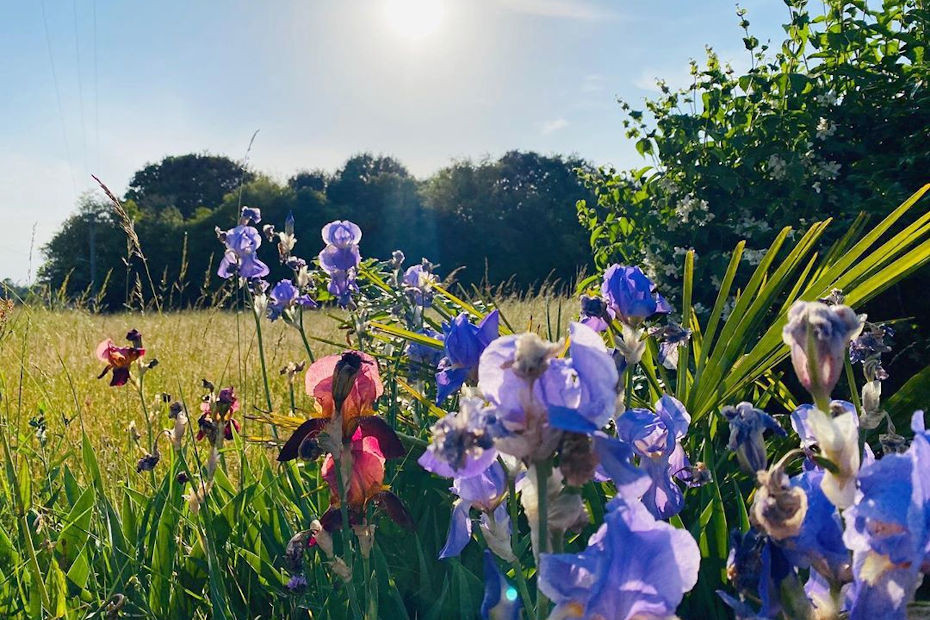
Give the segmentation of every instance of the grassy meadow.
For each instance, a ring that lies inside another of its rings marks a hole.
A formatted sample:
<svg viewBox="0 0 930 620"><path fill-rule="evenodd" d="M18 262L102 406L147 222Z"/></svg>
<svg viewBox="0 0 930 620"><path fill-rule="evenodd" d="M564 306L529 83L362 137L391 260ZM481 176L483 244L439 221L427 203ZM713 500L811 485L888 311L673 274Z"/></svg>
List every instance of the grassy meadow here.
<svg viewBox="0 0 930 620"><path fill-rule="evenodd" d="M109 376L96 379L103 367L93 354L98 342L108 337L120 343L125 333L134 327L143 335L146 352L144 360L158 359L159 364L144 376L144 390L153 417L164 417L156 404L162 392L188 403L190 411L196 411L196 402L202 393L201 380L206 378L218 387L234 385L247 415L253 406L265 407L255 327L250 313L237 313L219 309L156 313L93 314L83 310L52 310L31 306L17 306L8 320L0 346L0 366L4 417L21 434L30 432L29 421L44 414L49 439L63 436L68 444L79 445L82 428L92 441L102 468L114 483L129 476L137 477L134 466L143 453L130 441L129 426L132 422L142 434L146 427L135 387L109 388ZM269 380L275 406L286 407L289 400L287 379L278 372L289 363L307 360L298 332L283 322L263 322L263 335ZM572 300L539 296L530 298L508 297L499 303L502 314L517 328L535 326L545 331L559 321L563 329L576 311ZM305 328L317 357L350 347L345 330L338 329L344 313L335 308L306 313ZM295 387L297 409L310 406L301 377ZM268 433L246 418L243 431L248 437ZM167 419L155 419L152 426L162 428L169 424ZM249 451L265 451L262 446L249 446Z"/></svg>

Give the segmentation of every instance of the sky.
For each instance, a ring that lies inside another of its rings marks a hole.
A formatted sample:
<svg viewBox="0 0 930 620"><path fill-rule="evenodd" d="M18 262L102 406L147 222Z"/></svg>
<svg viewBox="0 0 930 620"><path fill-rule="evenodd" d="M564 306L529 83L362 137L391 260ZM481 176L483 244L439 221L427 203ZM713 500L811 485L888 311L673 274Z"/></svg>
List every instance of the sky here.
<svg viewBox="0 0 930 620"><path fill-rule="evenodd" d="M92 173L121 195L134 171L167 155L206 151L242 160L253 131L259 131L247 161L253 168L282 180L301 169L337 169L349 156L364 151L394 155L419 177L425 177L454 159L494 157L512 149L579 155L595 164L625 168L643 165L631 142L624 137L617 97L636 105L656 93L654 78L661 77L674 87L689 84L688 59L703 59L707 43L739 70L749 64L732 2L720 0L283 0L268 1L142 0L0 0L0 119L0 278L31 282L42 260L41 249L93 185ZM780 44L786 9L780 0L744 0L754 35Z"/></svg>

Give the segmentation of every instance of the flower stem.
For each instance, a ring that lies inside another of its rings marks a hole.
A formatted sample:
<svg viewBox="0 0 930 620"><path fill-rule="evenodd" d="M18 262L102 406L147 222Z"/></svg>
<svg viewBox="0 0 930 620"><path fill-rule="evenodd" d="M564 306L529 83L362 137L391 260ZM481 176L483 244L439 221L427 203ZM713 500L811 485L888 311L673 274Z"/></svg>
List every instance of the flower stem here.
<svg viewBox="0 0 930 620"><path fill-rule="evenodd" d="M255 321L257 338L264 390L266 398L266 403L269 414L273 408L268 379L265 358L262 334L261 325L261 319L258 313L254 308L253 303L252 313Z"/></svg>
<svg viewBox="0 0 930 620"><path fill-rule="evenodd" d="M341 404L337 404L337 409L331 423L335 436L331 438L336 447L332 452L341 521L340 536L345 562L349 569L349 578L346 584L351 604L355 617L361 617L361 613L354 582L354 563L351 536L352 532L348 514L346 481L343 475L345 465L351 473L353 464L351 451L346 449L343 434Z"/></svg>
<svg viewBox="0 0 930 620"><path fill-rule="evenodd" d="M853 368L847 352L844 360L845 372L848 385L850 392L851 400L857 412L857 415L862 415L864 412L854 375Z"/></svg>
<svg viewBox="0 0 930 620"><path fill-rule="evenodd" d="M303 308L299 312L299 317L298 330L301 336L310 363L315 362L315 357L313 353L307 337L305 333L303 321Z"/></svg>
<svg viewBox="0 0 930 620"><path fill-rule="evenodd" d="M511 562L511 566L514 571L519 593L522 600L524 609L529 613L532 608L532 602L525 577L523 573L523 568L518 558L515 561Z"/></svg>
<svg viewBox="0 0 930 620"><path fill-rule="evenodd" d="M535 463L538 509L537 558L537 564L542 554L548 552L548 481L552 467L551 459ZM540 582L537 565L537 590L536 615L537 620L541 620L547 616L548 601L539 586Z"/></svg>
<svg viewBox="0 0 930 620"><path fill-rule="evenodd" d="M144 372L140 364L140 369L138 381L136 382L144 419L146 424L148 441L147 453L152 453L154 450L154 441L152 425L145 399L143 387ZM154 470L149 470L150 477L153 488L156 488L156 480Z"/></svg>

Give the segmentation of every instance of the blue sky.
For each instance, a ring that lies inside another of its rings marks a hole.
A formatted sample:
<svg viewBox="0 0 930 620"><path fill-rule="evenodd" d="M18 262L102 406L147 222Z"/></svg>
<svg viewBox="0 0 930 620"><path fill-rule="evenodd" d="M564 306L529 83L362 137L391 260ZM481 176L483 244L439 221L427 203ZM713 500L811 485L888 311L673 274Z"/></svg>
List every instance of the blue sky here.
<svg viewBox="0 0 930 620"><path fill-rule="evenodd" d="M252 131L259 130L249 161L255 168L282 180L300 168L336 169L351 154L365 150L395 155L417 176L425 176L455 158L493 156L513 148L580 155L599 165L636 166L641 160L623 134L617 96L636 104L654 92L654 77L662 77L672 85L686 84L688 58L703 58L705 43L740 69L748 64L732 2L719 0L598 1L594 0L315 0L233 1L1 0L0 11L0 82L4 87L0 107L0 215L5 223L0 245L0 278L28 280L33 229L36 237L30 273L42 262L38 249L73 210L79 195L92 189L91 172L122 194L133 171L168 154L204 151L242 158ZM786 10L779 0L744 1L755 36L780 42ZM407 16L409 2L439 2L429 24L420 23L424 12Z"/></svg>

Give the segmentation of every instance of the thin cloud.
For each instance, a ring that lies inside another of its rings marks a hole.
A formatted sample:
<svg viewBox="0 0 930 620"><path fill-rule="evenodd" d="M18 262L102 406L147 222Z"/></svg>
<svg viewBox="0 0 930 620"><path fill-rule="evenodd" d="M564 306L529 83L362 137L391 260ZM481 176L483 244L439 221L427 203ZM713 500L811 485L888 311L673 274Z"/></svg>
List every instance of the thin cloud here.
<svg viewBox="0 0 930 620"><path fill-rule="evenodd" d="M596 20L615 19L620 15L612 10L587 0L501 0L503 6L511 11L523 14L545 17L560 18L592 21Z"/></svg>
<svg viewBox="0 0 930 620"><path fill-rule="evenodd" d="M598 74L588 74L583 79L581 89L583 93L592 93L601 92L606 89L607 79L604 75Z"/></svg>
<svg viewBox="0 0 930 620"><path fill-rule="evenodd" d="M546 121L541 124L541 132L543 135L547 135L565 128L570 124L565 118L559 118L547 121Z"/></svg>

